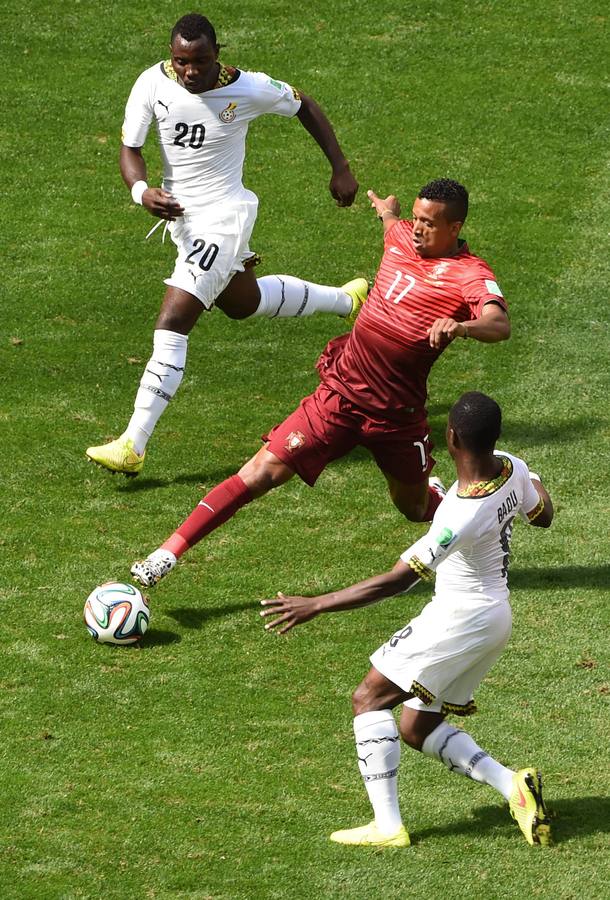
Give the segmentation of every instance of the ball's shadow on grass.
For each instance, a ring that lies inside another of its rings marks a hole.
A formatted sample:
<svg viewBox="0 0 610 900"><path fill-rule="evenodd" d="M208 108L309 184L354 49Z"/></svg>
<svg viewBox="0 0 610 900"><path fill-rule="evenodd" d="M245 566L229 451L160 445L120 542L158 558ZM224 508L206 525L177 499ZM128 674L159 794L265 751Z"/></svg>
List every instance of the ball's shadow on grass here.
<svg viewBox="0 0 610 900"><path fill-rule="evenodd" d="M164 630L150 629L142 639L139 649L143 651L159 646L163 646L182 641L182 636L174 632Z"/></svg>
<svg viewBox="0 0 610 900"><path fill-rule="evenodd" d="M250 609L256 609L259 603L253 602L236 603L219 607L197 608L178 608L171 610L167 610L165 614L172 617L182 626L186 628L199 629L209 620L234 614L239 611Z"/></svg>
<svg viewBox="0 0 610 900"><path fill-rule="evenodd" d="M577 839L589 835L610 832L610 797L589 796L555 801L546 800L551 821L553 843L558 844L571 839ZM495 805L474 808L471 818L458 820L442 826L434 826L412 832L411 837L414 844L432 837L445 837L451 835L473 835L482 836L494 831L515 831L516 838L523 840L517 825L510 817L506 807Z"/></svg>

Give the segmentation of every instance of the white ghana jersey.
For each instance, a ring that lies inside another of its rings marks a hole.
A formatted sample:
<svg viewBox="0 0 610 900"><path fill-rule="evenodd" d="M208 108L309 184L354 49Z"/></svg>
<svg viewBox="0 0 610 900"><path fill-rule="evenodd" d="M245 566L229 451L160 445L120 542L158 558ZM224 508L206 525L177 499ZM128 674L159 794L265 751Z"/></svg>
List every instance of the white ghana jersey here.
<svg viewBox="0 0 610 900"><path fill-rule="evenodd" d="M431 578L436 573L435 595L439 600L468 594L491 600L508 599L507 572L513 523L517 513L526 521L533 521L543 509L543 503L531 482L528 467L524 461L504 451L496 451L495 455L502 459L504 464L502 471L494 480L483 485L473 485L467 496L458 494L457 482L453 484L435 514L429 531L400 556L408 564L423 578Z"/></svg>
<svg viewBox="0 0 610 900"><path fill-rule="evenodd" d="M168 60L157 64L143 72L134 84L127 103L121 141L128 147L143 147L153 119L157 129L164 172L163 186L190 212L227 200L239 199L245 191L242 181L246 136L250 122L262 114L269 113L290 117L298 112L301 102L298 92L288 85L259 72L247 72L221 66L218 87L200 94L190 94L177 80L176 73Z"/></svg>

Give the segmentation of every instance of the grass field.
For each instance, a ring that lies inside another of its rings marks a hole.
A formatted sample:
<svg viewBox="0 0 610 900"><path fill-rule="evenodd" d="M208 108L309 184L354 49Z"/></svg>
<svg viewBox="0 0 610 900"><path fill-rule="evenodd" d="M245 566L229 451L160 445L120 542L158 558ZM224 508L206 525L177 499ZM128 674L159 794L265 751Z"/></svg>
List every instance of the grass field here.
<svg viewBox="0 0 610 900"><path fill-rule="evenodd" d="M313 492L296 480L246 510L195 550L152 596L152 627L140 649L95 646L81 622L83 601L93 586L107 579L128 579L131 560L157 546L205 492L251 455L263 430L284 416L316 383L313 364L326 339L342 331L340 320L232 322L217 312L203 319L192 337L186 380L154 436L144 474L133 482L111 478L86 464L83 448L120 432L127 422L173 251L158 240L142 241L152 221L130 201L118 173L119 132L126 95L139 72L165 55L170 25L188 9L173 2L45 4L27 0L3 10L3 75L0 368L1 385L0 614L2 741L0 759L0 897L8 898L384 898L608 898L609 769L607 300L608 258L607 8L597 0L387 4L314 0L300 11L286 2L212 3L203 10L217 26L225 61L286 79L316 97L333 121L363 190L351 210L336 210L325 188L330 173L318 149L297 124L269 117L251 127L246 183L262 200L253 246L264 255L263 272L290 272L331 284L375 271L381 248L380 230L366 202L365 188L397 193L406 211L419 186L440 174L456 177L471 189L471 213L465 232L474 250L491 262L510 304L514 337L500 347L461 342L450 348L432 372L430 404L439 474L450 480L452 469L442 438L447 409L464 389L491 393L505 408L504 444L542 473L557 506L551 531L515 529L511 575L515 630L509 647L478 693L479 715L467 723L476 740L508 765L542 767L557 843L546 853L528 847L493 790L451 776L437 764L404 750L400 784L401 804L414 843L409 851L360 852L328 843L329 831L365 822L370 812L355 764L349 695L367 669L368 653L425 603L427 588L350 615L321 618L283 639L262 632L257 601L280 590L308 593L341 586L388 567L423 528L404 522L389 502L380 475L366 454L356 453L327 471ZM146 153L152 177L159 171L152 141Z"/></svg>

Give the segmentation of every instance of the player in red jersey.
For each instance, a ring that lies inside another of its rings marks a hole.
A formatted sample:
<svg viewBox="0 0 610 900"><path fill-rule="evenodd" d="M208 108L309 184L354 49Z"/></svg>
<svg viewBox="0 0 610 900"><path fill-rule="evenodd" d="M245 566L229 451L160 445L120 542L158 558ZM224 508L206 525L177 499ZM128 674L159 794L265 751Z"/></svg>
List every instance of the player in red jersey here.
<svg viewBox="0 0 610 900"><path fill-rule="evenodd" d="M318 362L321 384L284 422L270 430L261 449L235 474L213 489L162 546L130 569L137 580L149 587L166 575L184 552L232 516L238 509L298 474L311 487L328 463L345 455L357 444L368 448L386 478L393 503L411 521L430 521L443 496L442 486L428 484L433 463L425 405L427 376L433 362L456 336L494 343L510 337L510 326L502 293L488 264L471 253L459 234L468 212L468 193L462 185L449 179L438 179L422 187L414 203L412 221L401 220L398 200L392 195L383 200L369 190L369 198L384 226L384 254L373 287L351 332L329 342Z"/></svg>

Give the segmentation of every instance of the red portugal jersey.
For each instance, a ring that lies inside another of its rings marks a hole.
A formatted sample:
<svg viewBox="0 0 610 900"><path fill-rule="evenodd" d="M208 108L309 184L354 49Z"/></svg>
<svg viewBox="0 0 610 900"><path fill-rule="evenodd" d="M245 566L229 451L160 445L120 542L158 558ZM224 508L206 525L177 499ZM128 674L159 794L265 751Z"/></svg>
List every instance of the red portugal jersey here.
<svg viewBox="0 0 610 900"><path fill-rule="evenodd" d="M413 421L425 417L428 372L442 350L431 348L427 331L438 317L450 317L459 322L478 318L485 303L494 302L506 309L505 301L492 271L485 261L471 253L464 242L455 256L424 259L417 254L412 239L412 222L400 219L384 236L384 252L374 285L356 320L352 332L331 340L317 363L322 382L380 419L394 422Z"/></svg>

